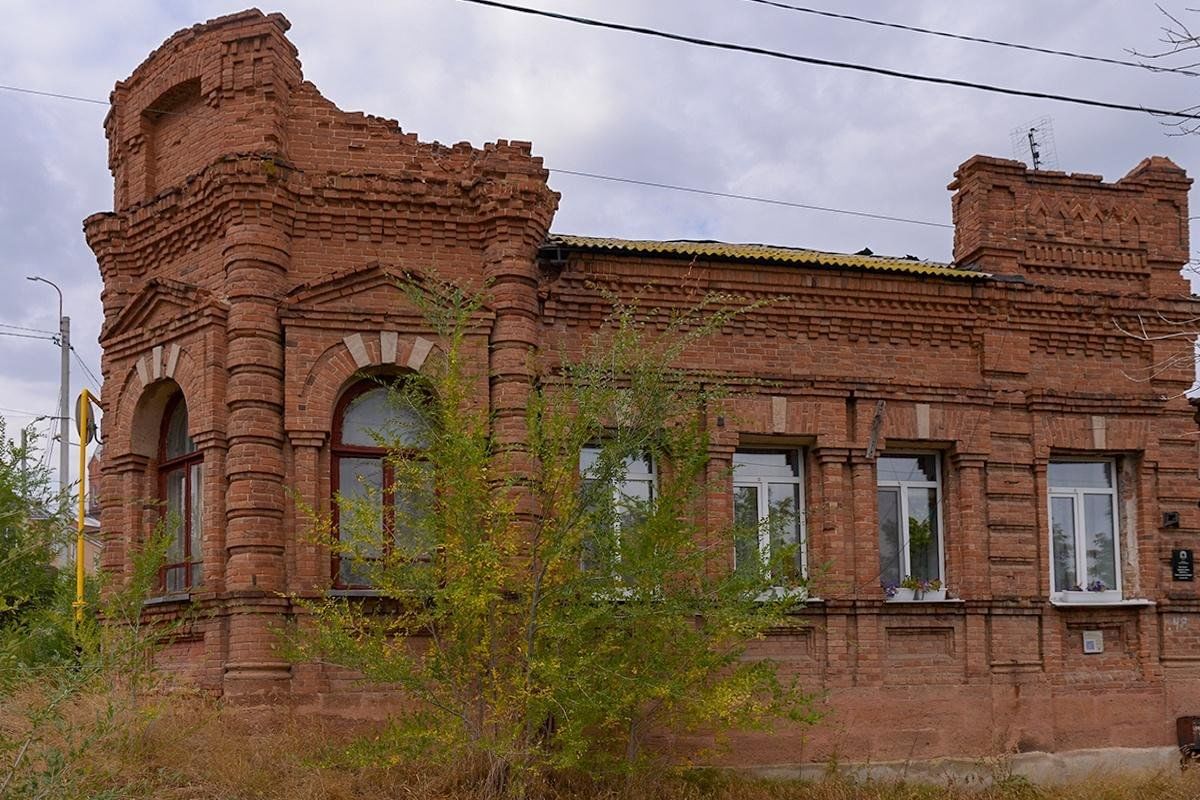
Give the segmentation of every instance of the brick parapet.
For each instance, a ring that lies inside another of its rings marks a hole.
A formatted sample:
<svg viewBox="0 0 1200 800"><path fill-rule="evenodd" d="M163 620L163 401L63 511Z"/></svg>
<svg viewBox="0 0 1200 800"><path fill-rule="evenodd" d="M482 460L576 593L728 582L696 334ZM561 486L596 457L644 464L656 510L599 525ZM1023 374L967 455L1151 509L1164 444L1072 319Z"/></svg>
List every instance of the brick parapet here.
<svg viewBox="0 0 1200 800"><path fill-rule="evenodd" d="M1115 183L1104 183L1100 176L1029 170L1020 162L977 156L962 164L949 187L954 191L955 261L985 270L1024 277L1032 283L1062 289L1088 289L1165 297L1188 290L1178 271L1188 261L1187 194L1191 181L1180 168L1164 157L1149 157Z"/></svg>

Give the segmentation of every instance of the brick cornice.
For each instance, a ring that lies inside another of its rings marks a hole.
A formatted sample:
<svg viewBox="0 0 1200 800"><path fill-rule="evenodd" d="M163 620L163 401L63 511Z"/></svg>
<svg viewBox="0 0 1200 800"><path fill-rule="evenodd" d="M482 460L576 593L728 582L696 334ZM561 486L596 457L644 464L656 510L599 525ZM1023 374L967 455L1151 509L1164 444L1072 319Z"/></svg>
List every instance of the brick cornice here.
<svg viewBox="0 0 1200 800"><path fill-rule="evenodd" d="M435 211L440 219L455 208L468 225L469 238L483 242L482 226L503 217L540 226L552 211L553 192L530 180L510 181L496 175L478 176L478 163L460 173L446 172L442 178L423 169L405 173L307 173L280 160L273 152L228 155L187 178L183 185L167 189L149 200L119 211L93 214L83 221L87 241L104 266L106 256L145 257L152 253L157 259L174 255L223 231L222 221L230 222L251 212L258 217L266 207L276 206L287 211L287 222L296 236L342 233L352 226L351 219L387 218L394 237L396 217L408 217L419 226L421 213ZM505 187L488 190L493 207L482 208L475 201L481 186ZM540 243L541 233L533 237ZM505 211L502 202L512 207Z"/></svg>

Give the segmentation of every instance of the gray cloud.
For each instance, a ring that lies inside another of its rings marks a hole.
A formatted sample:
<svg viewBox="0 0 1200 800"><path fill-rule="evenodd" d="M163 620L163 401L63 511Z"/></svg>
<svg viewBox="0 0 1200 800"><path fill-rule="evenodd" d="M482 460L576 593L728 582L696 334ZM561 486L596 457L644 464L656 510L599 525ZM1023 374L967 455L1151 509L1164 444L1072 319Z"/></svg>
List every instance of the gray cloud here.
<svg viewBox="0 0 1200 800"><path fill-rule="evenodd" d="M334 3L285 0L268 7L288 15L307 77L341 107L397 118L403 128L440 142L529 139L548 165L949 223L948 183L956 166L975 152L1011 157L1010 130L1043 115L1053 116L1061 168L1119 178L1147 154L1164 154L1195 170L1200 139L1168 138L1160 124L1148 117L922 85L662 42L440 0ZM81 356L98 372L99 279L79 227L83 216L112 207L100 107L0 92L0 323L55 328L53 291L22 280L33 271L63 285ZM523 0L531 5L824 57L998 84L1170 107L1196 103L1200 81L860 26L729 0ZM573 233L768 242L851 252L869 244L874 251L949 259L951 232L620 185L555 174L551 183L565 195L554 229ZM6 24L0 31L0 83L102 98L174 30L243 7L232 2L157 3L139 0L87 5L52 0L6 4ZM887 5L862 1L824 7L981 35L1122 58L1126 47L1152 48L1162 21L1151 2L1034 2L949 4L926 0ZM56 404L57 360L51 343L0 337L0 407L50 413ZM73 390L84 380L76 368Z"/></svg>

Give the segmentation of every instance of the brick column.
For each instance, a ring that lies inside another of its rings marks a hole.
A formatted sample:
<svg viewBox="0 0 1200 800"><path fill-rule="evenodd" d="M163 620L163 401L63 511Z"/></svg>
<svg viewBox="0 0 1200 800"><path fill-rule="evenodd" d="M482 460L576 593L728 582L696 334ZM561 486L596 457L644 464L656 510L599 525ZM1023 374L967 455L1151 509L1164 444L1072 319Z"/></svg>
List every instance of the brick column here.
<svg viewBox="0 0 1200 800"><path fill-rule="evenodd" d="M492 430L499 452L503 454L505 470L518 477L535 474L528 450L526 418L534 377L532 358L539 344L539 315L537 293L538 268L534 256L545 232L521 218L503 218L495 222L490 241L484 252L485 276L491 283L489 294L495 317L490 339L490 410L493 416ZM517 501L515 516L519 524L530 526L538 513L533 493L519 490L513 497Z"/></svg>
<svg viewBox="0 0 1200 800"><path fill-rule="evenodd" d="M973 600L991 596L988 533L986 521L987 500L984 479L986 457L980 454L954 453L949 459L954 475L953 484L956 490L951 497L948 485L943 487L944 546L947 565L945 579L954 595ZM951 508L954 514L947 513Z"/></svg>
<svg viewBox="0 0 1200 800"><path fill-rule="evenodd" d="M232 695L269 692L280 686L291 676L287 663L274 655L275 640L269 629L286 611L286 604L274 599L275 594L286 590L283 519L284 502L283 413L283 355L277 305L286 285L290 240L277 229L241 224L227 231L223 256L229 312L227 322L227 370L226 403L228 408L226 473L226 560L225 587L230 596L228 658L225 675L226 692Z"/></svg>
<svg viewBox="0 0 1200 800"><path fill-rule="evenodd" d="M855 554L853 545L849 540L846 524L849 495L845 474L845 468L848 451L844 448L819 447L812 450L812 456L817 468L813 483L815 496L810 499L811 518L814 523L806 531L809 543L810 573L816 564L828 564L828 572L820 578L814 589L818 595L833 597L850 597L854 595Z"/></svg>
<svg viewBox="0 0 1200 800"><path fill-rule="evenodd" d="M709 489L703 493L703 512L705 516L704 543L714 555L709 561L710 569L730 571L734 568L734 549L731 541L720 542L719 537L733 525L732 480L732 460L736 445L736 437L725 437L732 440L727 444L710 443L708 461L704 477Z"/></svg>
<svg viewBox="0 0 1200 800"><path fill-rule="evenodd" d="M146 493L146 473L150 459L134 452L106 459L102 481L102 518L101 529L103 541L101 568L105 571L128 579L131 573L133 548L138 547L144 534L144 502L155 495Z"/></svg>
<svg viewBox="0 0 1200 800"><path fill-rule="evenodd" d="M203 474L201 492L203 506L201 554L203 562L203 576L200 589L204 592L218 594L224 591L225 585L226 550L225 543L225 515L221 512L224 504L226 446L225 437L220 431L208 431L192 436L197 448L203 453Z"/></svg>
<svg viewBox="0 0 1200 800"><path fill-rule="evenodd" d="M303 512L295 510L291 527L296 533L288 543L293 555L289 558L288 591L305 593L324 588L329 584L331 564L329 547L320 545L316 538L319 532L313 530L314 521L306 517ZM289 432L292 449L292 472L295 482L293 489L297 494L299 502L315 513L321 513L327 506L327 499L321 490L323 483L320 467L320 452L326 440L325 432Z"/></svg>
<svg viewBox="0 0 1200 800"><path fill-rule="evenodd" d="M852 451L850 455L852 519L848 532L855 551L855 597L883 598L883 591L880 585L878 500L875 458L868 458L865 451Z"/></svg>

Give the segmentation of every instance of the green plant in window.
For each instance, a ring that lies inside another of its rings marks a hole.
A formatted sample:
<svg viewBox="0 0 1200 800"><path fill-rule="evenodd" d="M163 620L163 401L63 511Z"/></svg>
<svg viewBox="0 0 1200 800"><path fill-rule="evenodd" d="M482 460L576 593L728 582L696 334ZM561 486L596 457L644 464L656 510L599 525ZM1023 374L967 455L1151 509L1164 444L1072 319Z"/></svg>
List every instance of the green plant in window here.
<svg viewBox="0 0 1200 800"><path fill-rule="evenodd" d="M933 542L933 526L931 520L908 516L908 528L910 551L915 554L924 554Z"/></svg>

